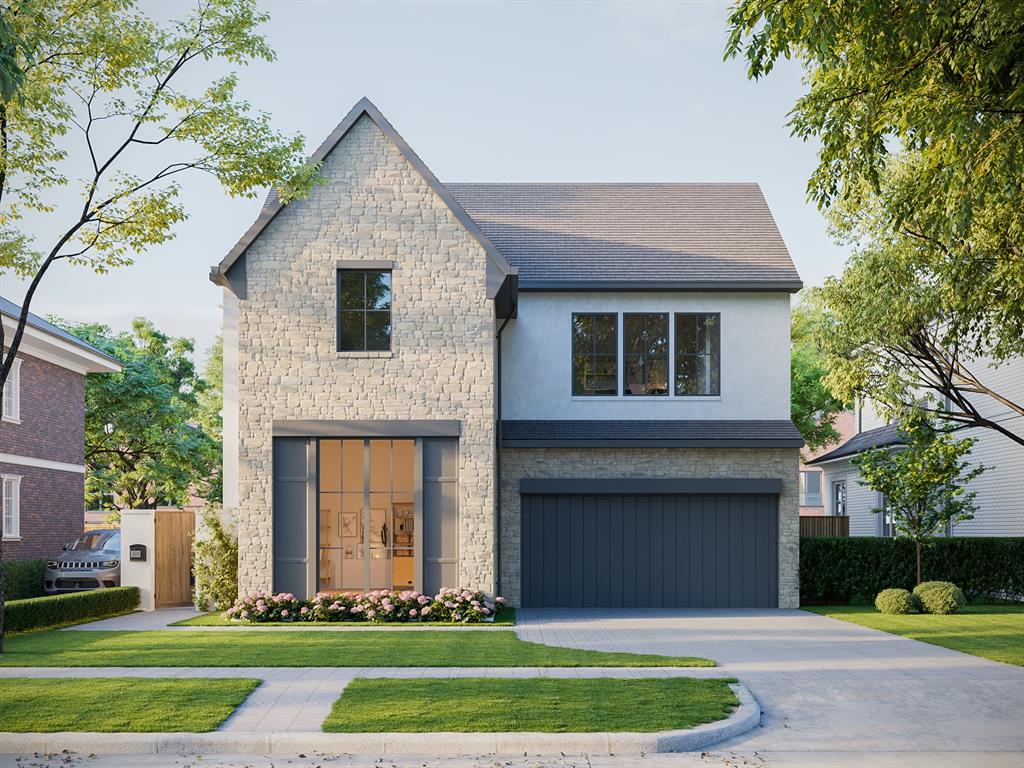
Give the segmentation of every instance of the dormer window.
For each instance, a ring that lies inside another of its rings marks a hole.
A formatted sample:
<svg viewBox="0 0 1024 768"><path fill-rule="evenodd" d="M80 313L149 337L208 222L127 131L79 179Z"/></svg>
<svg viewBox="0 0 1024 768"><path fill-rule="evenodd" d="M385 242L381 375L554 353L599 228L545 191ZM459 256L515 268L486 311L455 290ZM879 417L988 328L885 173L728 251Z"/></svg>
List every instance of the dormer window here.
<svg viewBox="0 0 1024 768"><path fill-rule="evenodd" d="M391 328L392 275L390 270L339 269L337 275L338 316L337 325L337 349L343 352L391 351Z"/></svg>

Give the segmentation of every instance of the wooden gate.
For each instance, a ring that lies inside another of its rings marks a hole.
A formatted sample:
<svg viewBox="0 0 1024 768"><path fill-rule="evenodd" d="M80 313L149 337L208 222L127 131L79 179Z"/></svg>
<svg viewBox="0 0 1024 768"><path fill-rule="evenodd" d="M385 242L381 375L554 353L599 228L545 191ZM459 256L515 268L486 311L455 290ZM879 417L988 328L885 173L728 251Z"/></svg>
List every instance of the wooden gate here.
<svg viewBox="0 0 1024 768"><path fill-rule="evenodd" d="M154 598L156 607L183 606L192 604L192 544L195 532L195 512L190 510L162 508L156 510L154 517L155 521L154 544L155 583Z"/></svg>

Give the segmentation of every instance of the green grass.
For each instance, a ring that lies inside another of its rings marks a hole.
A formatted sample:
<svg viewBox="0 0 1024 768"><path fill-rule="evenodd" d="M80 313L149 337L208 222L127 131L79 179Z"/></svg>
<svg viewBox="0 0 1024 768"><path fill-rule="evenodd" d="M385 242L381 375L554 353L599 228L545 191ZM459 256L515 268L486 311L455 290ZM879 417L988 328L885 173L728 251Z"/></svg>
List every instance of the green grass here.
<svg viewBox="0 0 1024 768"><path fill-rule="evenodd" d="M361 666L464 666L468 667L521 666L565 667L586 666L715 666L713 661L697 658L603 652L555 647L519 640L513 631L405 631L388 629L357 632L317 631L287 632L254 630L227 632L173 630L151 631L63 631L31 633L9 637L0 660L0 666L117 666L142 667L210 666L227 667L254 666L300 667L305 666L346 667Z"/></svg>
<svg viewBox="0 0 1024 768"><path fill-rule="evenodd" d="M963 612L949 615L914 614L902 615L881 614L871 607L857 606L824 606L806 607L805 610L879 630L997 661L1024 666L1024 605L969 605Z"/></svg>
<svg viewBox="0 0 1024 768"><path fill-rule="evenodd" d="M204 732L216 730L261 682L253 679L155 679L133 678L57 679L7 678L0 681L0 732L52 732L75 731L100 732Z"/></svg>
<svg viewBox="0 0 1024 768"><path fill-rule="evenodd" d="M312 627L325 626L370 626L378 628L400 630L410 625L405 623L379 624L328 622L271 622L257 623L237 621L224 618L220 612L212 612L174 622L170 626L230 626L258 628L272 626L308 626ZM512 626L516 624L514 608L505 608L499 617L492 622L477 624L437 624L433 626L450 626L465 627L469 629L491 626Z"/></svg>
<svg viewBox="0 0 1024 768"><path fill-rule="evenodd" d="M513 732L517 731L570 732L618 731L643 732L690 728L727 717L739 702L725 679L676 678L640 679L585 678L573 679L536 678L520 679L479 678L419 679L357 679L348 685L323 724L324 732Z"/></svg>

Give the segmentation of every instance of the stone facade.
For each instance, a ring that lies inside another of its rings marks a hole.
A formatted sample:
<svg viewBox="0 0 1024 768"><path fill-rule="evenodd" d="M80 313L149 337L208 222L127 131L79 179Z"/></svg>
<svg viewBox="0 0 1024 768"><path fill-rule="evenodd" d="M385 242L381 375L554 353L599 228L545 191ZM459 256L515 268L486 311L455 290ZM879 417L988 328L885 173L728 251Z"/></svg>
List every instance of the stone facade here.
<svg viewBox="0 0 1024 768"><path fill-rule="evenodd" d="M327 420L457 420L462 424L459 451L459 534L460 586L493 590L494 530L494 306L486 296L486 253L440 198L371 119L363 115L324 162L321 173L327 180L307 198L291 203L271 223L246 254L247 296L237 302L237 359L237 390L238 502L234 512L239 538L239 585L242 592L272 587L272 421L286 419ZM392 350L386 353L340 353L336 345L336 263L340 260L393 261Z"/></svg>
<svg viewBox="0 0 1024 768"><path fill-rule="evenodd" d="M503 449L501 470L500 593L514 605L520 601L520 504L519 483L522 478L614 478L635 477L714 478L781 478L784 484L779 506L779 608L799 608L799 448L749 449L693 449L617 448L603 449Z"/></svg>

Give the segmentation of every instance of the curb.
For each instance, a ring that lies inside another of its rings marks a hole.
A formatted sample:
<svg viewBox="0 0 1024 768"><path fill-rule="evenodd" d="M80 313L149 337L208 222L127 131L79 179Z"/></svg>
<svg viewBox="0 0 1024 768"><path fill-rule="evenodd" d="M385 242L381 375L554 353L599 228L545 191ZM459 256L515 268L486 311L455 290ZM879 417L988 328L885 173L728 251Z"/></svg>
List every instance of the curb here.
<svg viewBox="0 0 1024 768"><path fill-rule="evenodd" d="M437 757L459 756L468 753L494 753L559 751L598 754L673 752L694 751L749 731L760 723L761 709L749 690L741 684L731 684L741 704L728 718L691 729L648 733L334 733L308 732L240 733L219 732L201 733L0 733L0 753L11 754L74 752L88 754L250 754L283 756L314 752L365 754L431 755Z"/></svg>

